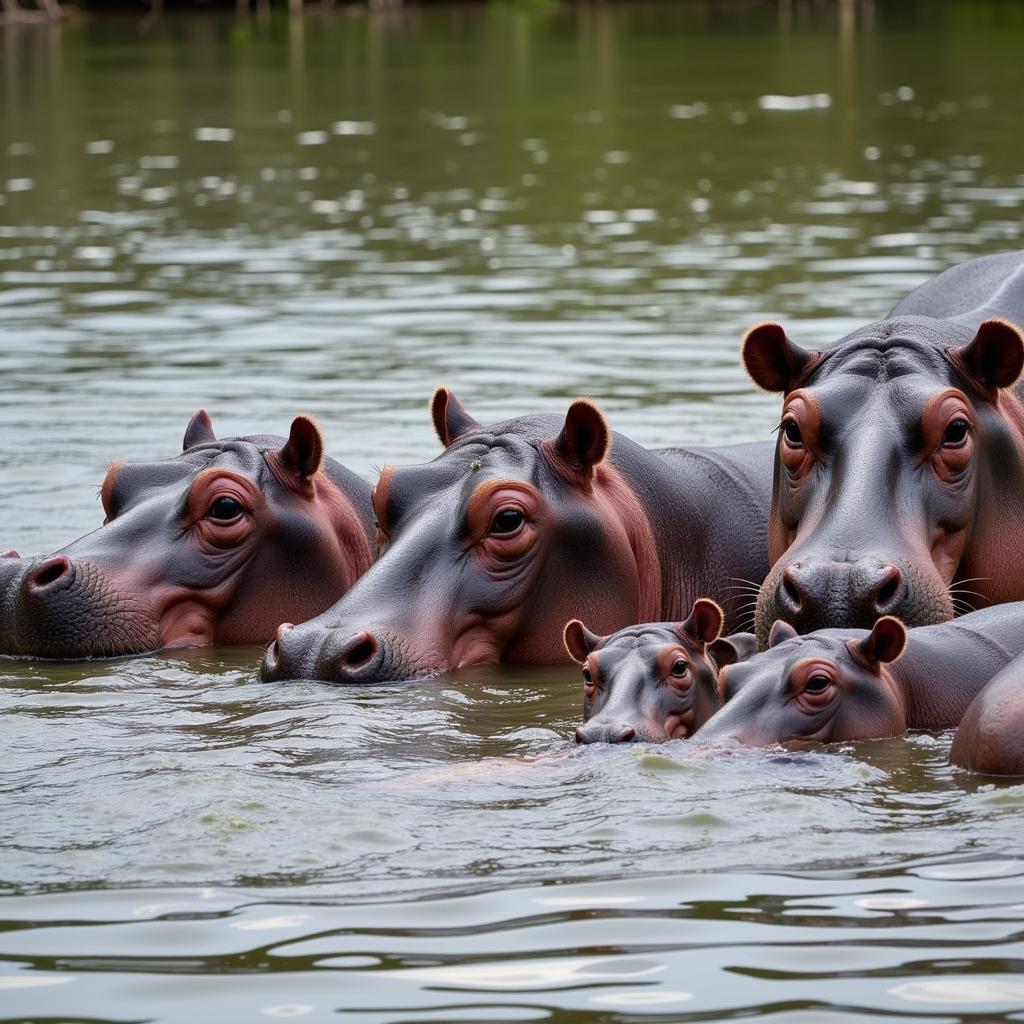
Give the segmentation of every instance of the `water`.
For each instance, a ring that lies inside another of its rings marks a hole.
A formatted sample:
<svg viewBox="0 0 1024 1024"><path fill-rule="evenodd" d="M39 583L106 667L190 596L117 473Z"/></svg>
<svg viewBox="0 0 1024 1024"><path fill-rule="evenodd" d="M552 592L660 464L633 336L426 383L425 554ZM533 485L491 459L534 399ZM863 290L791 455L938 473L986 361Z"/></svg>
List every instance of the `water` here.
<svg viewBox="0 0 1024 1024"><path fill-rule="evenodd" d="M619 429L648 445L766 438L777 404L748 385L735 357L745 327L771 316L808 345L880 316L908 290L952 262L1021 245L1024 144L1019 128L1024 10L1006 2L914 4L645 4L554 10L502 6L309 16L303 23L205 14L146 22L123 16L84 18L58 28L6 29L0 43L0 548L47 552L102 521L96 492L108 461L172 455L194 408L208 407L221 434L281 431L300 410L320 419L332 454L369 477L382 463L427 460L437 451L424 406L434 384L447 383L482 422L596 397ZM982 781L946 767L949 734L834 748L697 756L685 746L573 749L581 693L575 670L478 669L415 685L349 693L318 684L260 685L252 676L258 650L207 650L95 665L0 662L0 1013L6 1019L85 1020L613 1021L767 1019L776 1022L1024 1020L1024 862L1019 855L1024 786Z"/></svg>

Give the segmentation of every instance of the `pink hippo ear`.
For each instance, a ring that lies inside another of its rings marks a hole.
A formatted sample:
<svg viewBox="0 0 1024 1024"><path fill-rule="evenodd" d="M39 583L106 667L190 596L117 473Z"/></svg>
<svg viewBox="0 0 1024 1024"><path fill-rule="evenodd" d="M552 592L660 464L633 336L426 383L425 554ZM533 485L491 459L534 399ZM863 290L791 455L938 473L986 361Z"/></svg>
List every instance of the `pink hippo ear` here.
<svg viewBox="0 0 1024 1024"><path fill-rule="evenodd" d="M674 627L675 632L683 638L688 638L703 647L719 639L724 622L724 614L722 608L712 600L701 598L694 601L690 615L685 620Z"/></svg>
<svg viewBox="0 0 1024 1024"><path fill-rule="evenodd" d="M435 430L441 442L446 448L467 433L479 430L481 426L465 409L451 391L444 387L439 387L434 390L430 403L430 410Z"/></svg>
<svg viewBox="0 0 1024 1024"><path fill-rule="evenodd" d="M781 325L770 321L753 326L747 333L741 345L741 358L749 375L758 386L769 392L788 392L794 381L798 380L816 357L816 353L806 351L790 340Z"/></svg>
<svg viewBox="0 0 1024 1024"><path fill-rule="evenodd" d="M569 406L562 429L556 437L542 443L549 457L564 474L575 478L588 488L596 466L604 460L609 451L611 435L603 414L596 405L585 399L578 399Z"/></svg>
<svg viewBox="0 0 1024 1024"><path fill-rule="evenodd" d="M870 633L862 640L856 643L857 654L871 665L887 664L895 661L903 654L908 638L906 627L902 621L892 616L883 616L876 621Z"/></svg>
<svg viewBox="0 0 1024 1024"><path fill-rule="evenodd" d="M564 629L563 638L566 649L573 660L580 664L585 663L589 654L593 652L602 642L606 638L591 632L580 620L574 619L568 622Z"/></svg>
<svg viewBox="0 0 1024 1024"><path fill-rule="evenodd" d="M772 626L769 635L768 645L769 649L797 636L798 632L791 624L781 619L776 619Z"/></svg>
<svg viewBox="0 0 1024 1024"><path fill-rule="evenodd" d="M288 440L279 453L282 464L289 470L294 473L304 482L309 481L320 469L324 454L324 447L320 429L313 419L303 414L293 419Z"/></svg>
<svg viewBox="0 0 1024 1024"><path fill-rule="evenodd" d="M1016 382L1024 368L1024 339L1019 328L1008 321L1000 319L990 319L981 323L973 340L967 345L954 351L969 372L988 387L998 389L1007 387Z"/></svg>
<svg viewBox="0 0 1024 1024"><path fill-rule="evenodd" d="M213 442L217 440L214 431L211 420L206 410L200 409L193 416L187 426L184 436L182 450L186 451L198 444Z"/></svg>

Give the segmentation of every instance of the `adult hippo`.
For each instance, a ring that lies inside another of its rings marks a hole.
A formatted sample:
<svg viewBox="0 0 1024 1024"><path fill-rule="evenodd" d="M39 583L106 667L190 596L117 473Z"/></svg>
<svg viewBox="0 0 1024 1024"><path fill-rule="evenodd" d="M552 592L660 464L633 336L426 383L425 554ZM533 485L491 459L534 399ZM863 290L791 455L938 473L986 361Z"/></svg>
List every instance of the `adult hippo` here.
<svg viewBox="0 0 1024 1024"><path fill-rule="evenodd" d="M1024 776L1024 654L1011 662L986 685L968 707L954 737L950 755L950 763L977 772L993 775Z"/></svg>
<svg viewBox="0 0 1024 1024"><path fill-rule="evenodd" d="M910 729L939 730L958 726L972 700L993 676L1024 650L1024 601L979 610L945 623L909 630L897 619L885 615L868 630L825 630L802 636L781 619L772 626L769 649L721 671L718 688L725 705L696 733L695 740L710 743L728 741L757 746L796 740L824 742L868 740L900 735Z"/></svg>
<svg viewBox="0 0 1024 1024"><path fill-rule="evenodd" d="M401 680L438 674L461 666L491 662L537 665L564 662L563 623L579 616L607 634L636 621L682 620L698 595L761 581L767 569L765 533L771 482L771 443L652 452L610 431L598 407L585 400L573 402L564 416L525 416L484 428L472 418L448 390L441 388L431 398L432 419L445 451L429 464L383 470L374 492L381 553L375 565L334 608L301 627L284 626L264 657L262 674L265 679L313 678L353 683ZM741 613L726 616L737 624Z"/></svg>
<svg viewBox="0 0 1024 1024"><path fill-rule="evenodd" d="M889 318L862 328L824 348L808 352L792 342L777 323L753 327L743 343L743 361L759 386L785 395L778 438L769 537L770 572L757 599L756 630L763 646L772 621L782 618L804 633L827 627L868 627L881 615L896 615L911 626L940 622L976 604L1024 599L1024 403L1016 382L1024 364L1024 339L1016 325L999 318L1014 314L1024 323L1024 253L977 260L939 276L895 307ZM945 319L918 314L930 308Z"/></svg>
<svg viewBox="0 0 1024 1024"><path fill-rule="evenodd" d="M583 666L583 725L574 732L577 743L660 742L689 736L712 716L721 705L717 685L720 668L753 654L757 646L752 634L744 633L725 638L720 636L725 616L720 606L706 598L695 601L688 617L681 623L649 623L627 627L609 636L598 636L577 619L567 623L564 633L565 646L573 660Z"/></svg>
<svg viewBox="0 0 1024 1024"><path fill-rule="evenodd" d="M12 551L0 561L0 654L64 659L123 656L174 647L267 642L282 618L314 616L338 598L370 564L373 524L369 484L324 455L320 432L313 421L301 415L293 421L288 438L261 436L217 440L206 412L198 412L187 427L182 455L156 463L110 465L101 492L105 525L46 558L21 559Z"/></svg>

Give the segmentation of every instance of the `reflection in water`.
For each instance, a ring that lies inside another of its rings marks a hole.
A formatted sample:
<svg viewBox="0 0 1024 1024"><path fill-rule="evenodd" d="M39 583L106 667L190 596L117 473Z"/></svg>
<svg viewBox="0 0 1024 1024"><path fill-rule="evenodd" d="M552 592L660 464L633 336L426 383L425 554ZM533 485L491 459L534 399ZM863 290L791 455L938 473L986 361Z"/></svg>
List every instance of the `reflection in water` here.
<svg viewBox="0 0 1024 1024"><path fill-rule="evenodd" d="M773 316L809 345L879 316L926 276L967 257L1020 244L1019 62L1024 16L1014 4L951 2L894 4L648 4L533 11L503 5L285 19L168 15L138 34L134 17L83 18L54 30L4 32L0 116L0 475L1 549L50 550L101 523L96 491L108 461L172 455L194 408L206 405L224 433L281 432L299 410L321 419L332 454L362 472L436 454L424 405L433 385L448 383L482 420L563 407L579 393L601 401L615 426L649 446L768 437L777 405L745 382L735 350L749 323ZM0 662L4 787L0 988L6 1015L119 1019L286 1018L381 1020L710 1019L771 1012L779 1022L905 1015L928 1021L1005 1015L1021 1006L1019 822L1024 786L984 783L946 767L947 735L818 750L695 753L679 742L658 748L575 749L580 697L577 671L479 669L415 685L349 692L321 684L259 685L252 676L258 650L206 650L109 663Z"/></svg>

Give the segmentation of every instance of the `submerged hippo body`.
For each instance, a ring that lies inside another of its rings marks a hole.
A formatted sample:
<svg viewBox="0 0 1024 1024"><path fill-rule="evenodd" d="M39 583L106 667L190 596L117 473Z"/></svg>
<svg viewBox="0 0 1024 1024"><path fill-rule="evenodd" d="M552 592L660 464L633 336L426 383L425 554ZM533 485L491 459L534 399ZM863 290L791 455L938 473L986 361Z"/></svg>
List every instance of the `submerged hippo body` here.
<svg viewBox="0 0 1024 1024"><path fill-rule="evenodd" d="M263 661L262 674L267 679L312 678L358 683L418 678L478 663L548 664L566 661L562 624L577 616L606 633L637 621L682 620L697 596L724 588L757 586L767 570L765 531L771 478L771 443L653 452L610 432L598 408L585 401L573 402L565 416L526 416L484 428L446 390L439 389L432 400L432 417L445 451L429 464L384 470L374 492L382 552L371 571L331 610L297 628L284 626Z"/></svg>
<svg viewBox="0 0 1024 1024"><path fill-rule="evenodd" d="M950 755L950 763L980 773L995 775L1024 776L1024 655L1016 658L994 677L970 704L955 734Z"/></svg>
<svg viewBox="0 0 1024 1024"><path fill-rule="evenodd" d="M112 464L102 487L105 525L50 556L23 560L11 552L0 561L0 654L65 659L131 655L168 647L267 642L282 618L315 615L336 600L370 564L372 527L369 485L337 463L325 458L317 425L304 416L294 420L289 438L263 436L217 440L204 411L189 423L182 455L151 464Z"/></svg>
<svg viewBox="0 0 1024 1024"><path fill-rule="evenodd" d="M779 621L771 629L769 649L722 671L718 685L725 704L694 737L701 742L730 741L757 747L796 739L823 742L867 740L900 735L910 729L939 730L958 726L972 700L993 676L1024 651L1024 601L984 609L941 624L907 630L899 620L882 616L870 630L824 630L800 637L789 624Z"/></svg>
<svg viewBox="0 0 1024 1024"><path fill-rule="evenodd" d="M781 617L802 632L831 627L868 627L881 615L895 615L913 627L943 621L974 606L1024 599L1024 403L1017 381L1024 363L1024 337L1005 316L1024 321L1024 254L1016 253L966 263L928 283L897 306L886 320L871 324L820 350L806 351L790 341L777 323L753 327L744 342L743 359L757 384L785 395L777 447L769 541L770 573L757 600L757 634L763 646L771 623Z"/></svg>
<svg viewBox="0 0 1024 1024"><path fill-rule="evenodd" d="M578 620L569 621L564 632L565 645L571 657L583 667L583 724L575 733L577 743L659 742L688 737L721 707L717 686L720 668L752 654L756 647L753 634L745 633L726 638L719 637L725 616L718 604L702 598L695 602L688 618L681 623L649 623L628 627L604 638L593 633Z"/></svg>

